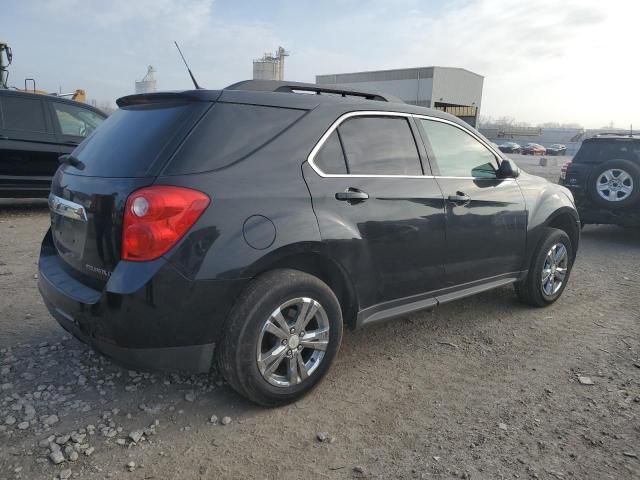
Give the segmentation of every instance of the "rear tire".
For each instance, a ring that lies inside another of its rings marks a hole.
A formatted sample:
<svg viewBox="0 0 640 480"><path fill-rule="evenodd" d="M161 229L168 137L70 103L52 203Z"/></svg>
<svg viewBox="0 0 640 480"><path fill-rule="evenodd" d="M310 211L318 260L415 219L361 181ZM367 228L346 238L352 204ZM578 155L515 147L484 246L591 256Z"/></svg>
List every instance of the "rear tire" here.
<svg viewBox="0 0 640 480"><path fill-rule="evenodd" d="M573 263L573 248L569 236L562 230L547 227L544 231L540 242L533 255L526 279L515 285L516 291L520 300L524 303L536 307L545 307L555 302L562 294L569 279ZM554 260L550 260L552 256Z"/></svg>
<svg viewBox="0 0 640 480"><path fill-rule="evenodd" d="M219 367L227 382L239 393L257 404L270 407L286 404L297 400L311 390L324 376L333 362L341 344L343 325L340 305L333 291L323 282L314 276L296 270L282 269L265 273L253 281L242 295L231 314L218 353Z"/></svg>

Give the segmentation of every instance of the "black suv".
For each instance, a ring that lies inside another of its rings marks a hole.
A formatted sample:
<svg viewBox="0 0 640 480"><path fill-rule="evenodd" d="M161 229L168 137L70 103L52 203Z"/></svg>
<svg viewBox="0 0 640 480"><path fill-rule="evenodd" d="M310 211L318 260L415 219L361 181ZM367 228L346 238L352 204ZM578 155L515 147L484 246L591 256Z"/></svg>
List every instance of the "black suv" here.
<svg viewBox="0 0 640 480"><path fill-rule="evenodd" d="M52 226L43 241L39 264L39 288L51 313L63 327L104 354L136 367L208 371L215 362L229 383L240 393L263 406L291 402L312 388L326 374L341 344L343 325L357 328L512 283L523 302L542 307L557 300L567 283L579 241L579 220L569 190L520 171L482 136L459 119L442 112L404 104L384 95L281 82L247 81L217 92L204 90L127 96L118 100L119 109L77 149L55 175L50 200Z"/></svg>
<svg viewBox="0 0 640 480"><path fill-rule="evenodd" d="M560 183L570 189L574 194L583 224L615 224L623 226L640 227L640 136L629 134L605 134L586 139L573 159L562 167Z"/></svg>
<svg viewBox="0 0 640 480"><path fill-rule="evenodd" d="M59 165L58 159L60 155L69 153L106 118L105 114L96 108L60 97L4 89L0 89L0 197L47 197L51 180Z"/></svg>

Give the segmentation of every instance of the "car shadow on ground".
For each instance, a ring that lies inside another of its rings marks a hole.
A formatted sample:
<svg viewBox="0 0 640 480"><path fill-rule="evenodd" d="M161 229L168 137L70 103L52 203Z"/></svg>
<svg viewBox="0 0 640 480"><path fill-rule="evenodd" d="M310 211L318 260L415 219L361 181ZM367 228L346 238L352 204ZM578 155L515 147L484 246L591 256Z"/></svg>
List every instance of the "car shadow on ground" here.
<svg viewBox="0 0 640 480"><path fill-rule="evenodd" d="M610 225L586 225L583 229L581 235L583 241L588 240L589 242L604 243L610 248L612 243L621 246L625 246L640 247L640 228L629 228Z"/></svg>

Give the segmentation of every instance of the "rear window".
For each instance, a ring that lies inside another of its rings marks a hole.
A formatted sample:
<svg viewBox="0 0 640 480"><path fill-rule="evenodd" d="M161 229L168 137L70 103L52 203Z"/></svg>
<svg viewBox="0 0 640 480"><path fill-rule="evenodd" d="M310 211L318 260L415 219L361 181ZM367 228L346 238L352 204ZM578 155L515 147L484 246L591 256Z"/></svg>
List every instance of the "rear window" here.
<svg viewBox="0 0 640 480"><path fill-rule="evenodd" d="M599 163L614 159L624 159L632 161L636 161L640 160L640 142L633 140L621 140L611 141L587 141L583 142L573 161L577 163Z"/></svg>
<svg viewBox="0 0 640 480"><path fill-rule="evenodd" d="M216 103L193 130L166 170L166 174L171 175L189 174L217 170L243 159L269 142L304 115L305 111L293 109L229 103Z"/></svg>
<svg viewBox="0 0 640 480"><path fill-rule="evenodd" d="M73 152L75 156L85 164L85 168L73 173L88 176L123 177L136 177L156 175L169 156L175 149L178 142L184 138L186 131L197 119L208 105L204 103L161 103L120 108L109 117Z"/></svg>

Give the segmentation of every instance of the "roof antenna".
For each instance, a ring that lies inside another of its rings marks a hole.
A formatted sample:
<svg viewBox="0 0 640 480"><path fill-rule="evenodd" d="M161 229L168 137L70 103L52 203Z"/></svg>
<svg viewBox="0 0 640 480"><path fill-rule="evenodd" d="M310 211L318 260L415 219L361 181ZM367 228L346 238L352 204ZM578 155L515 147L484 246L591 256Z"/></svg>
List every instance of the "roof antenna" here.
<svg viewBox="0 0 640 480"><path fill-rule="evenodd" d="M186 67L193 83L196 89L203 89L198 84L184 57L176 40L174 43Z"/></svg>

